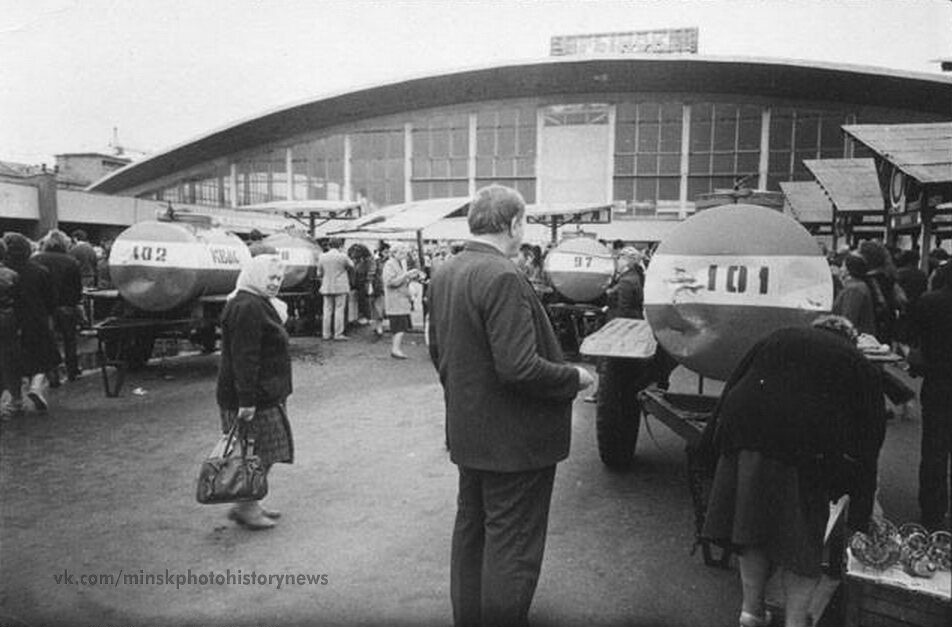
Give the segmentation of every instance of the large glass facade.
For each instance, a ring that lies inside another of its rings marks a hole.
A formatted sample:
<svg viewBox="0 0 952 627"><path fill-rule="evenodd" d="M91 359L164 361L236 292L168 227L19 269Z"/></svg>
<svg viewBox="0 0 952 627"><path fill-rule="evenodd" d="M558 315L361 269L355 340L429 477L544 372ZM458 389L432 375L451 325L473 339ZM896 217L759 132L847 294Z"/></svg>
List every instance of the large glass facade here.
<svg viewBox="0 0 952 627"><path fill-rule="evenodd" d="M548 170L539 149L546 150L549 124L591 125L593 134L612 125L603 181L611 180L613 201L634 210L617 216L649 217L674 210L690 212L697 195L740 184L751 188L765 182L767 190L779 190L779 182L811 179L802 161L809 159L869 156L869 151L845 138L840 126L852 123L934 122L934 116L899 111L751 103L662 96L654 99L634 95L600 99L600 106L589 110L570 103L517 101L501 101L408 113L329 130L324 137L307 136L287 145L273 145L189 173L180 180L141 194L158 200L214 206L242 205L288 199L367 200L371 208L427 198L468 195L473 188L496 182L517 188L530 204L536 201L540 172L559 175L556 166L582 147L570 144L549 155ZM561 191L543 190L547 201L558 202Z"/></svg>
<svg viewBox="0 0 952 627"><path fill-rule="evenodd" d="M482 110L476 114L476 173L475 184L477 188L493 183L499 183L517 189L529 204L535 202L535 168L537 133L536 128L536 109L531 107Z"/></svg>
<svg viewBox="0 0 952 627"><path fill-rule="evenodd" d="M735 183L745 179L748 187L756 187L759 169L762 115L760 107L720 103L701 103L691 104L687 200L694 201L698 195L712 192L716 189L731 189Z"/></svg>
<svg viewBox="0 0 952 627"><path fill-rule="evenodd" d="M380 207L404 202L405 195L404 190L404 128L364 131L350 134L351 148L351 173L350 177L351 199L368 199L371 207Z"/></svg>
<svg viewBox="0 0 952 627"><path fill-rule="evenodd" d="M845 140L840 127L848 122L845 112L818 111L785 107L771 109L770 122L770 149L767 188L777 192L780 188L779 183L783 181L793 181L812 180L812 176L803 164L803 160L825 158L841 158L845 156Z"/></svg>
<svg viewBox="0 0 952 627"><path fill-rule="evenodd" d="M287 166L286 151L275 149L241 160L237 161L237 173L238 205L244 205L256 204L287 199Z"/></svg>
<svg viewBox="0 0 952 627"><path fill-rule="evenodd" d="M414 200L440 197L467 196L469 189L469 116L464 114L446 115L435 114L428 116L418 116L413 121L411 134L412 140L412 166L411 189Z"/></svg>
<svg viewBox="0 0 952 627"><path fill-rule="evenodd" d="M293 176L293 200L343 200L345 147L343 135L334 135L329 137L318 139L295 145L291 148Z"/></svg>
<svg viewBox="0 0 952 627"><path fill-rule="evenodd" d="M680 192L680 169L682 145L683 105L679 102L651 103L620 103L616 109L614 163L614 200L633 204L636 214L651 214L655 213L654 204L659 200L678 200Z"/></svg>

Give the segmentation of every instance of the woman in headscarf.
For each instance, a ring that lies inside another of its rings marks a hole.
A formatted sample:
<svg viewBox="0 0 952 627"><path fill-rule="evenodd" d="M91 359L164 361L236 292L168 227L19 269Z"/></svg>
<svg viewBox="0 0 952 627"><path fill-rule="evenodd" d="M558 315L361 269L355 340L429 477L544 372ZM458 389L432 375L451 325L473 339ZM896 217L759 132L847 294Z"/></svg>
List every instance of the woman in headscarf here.
<svg viewBox="0 0 952 627"><path fill-rule="evenodd" d="M238 276L235 290L229 297L221 317L222 341L221 361L217 387L217 401L220 408L223 433L227 433L237 420L245 421L248 435L254 440L254 449L267 473L275 462L293 463L293 439L286 411L286 400L292 391L291 363L289 353L289 335L285 329L286 305L276 297L284 277L284 269L277 255L264 254L250 258ZM263 507L258 500L238 503L229 512L229 518L251 529L272 528L279 512Z"/></svg>

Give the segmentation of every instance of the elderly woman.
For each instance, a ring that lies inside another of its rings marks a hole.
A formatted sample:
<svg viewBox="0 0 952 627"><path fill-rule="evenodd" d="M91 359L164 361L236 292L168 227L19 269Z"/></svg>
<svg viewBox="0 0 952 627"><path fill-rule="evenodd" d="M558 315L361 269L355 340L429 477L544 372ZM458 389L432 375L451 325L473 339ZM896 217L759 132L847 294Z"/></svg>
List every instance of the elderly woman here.
<svg viewBox="0 0 952 627"><path fill-rule="evenodd" d="M243 268L237 280L236 289L229 297L221 317L222 339L221 361L217 386L217 399L220 409L223 432L227 433L237 420L245 421L248 435L254 440L254 451L267 472L275 462L293 463L293 440L286 410L286 400L292 391L291 364L289 353L289 336L284 327L287 306L276 298L284 276L284 269L277 255L263 254L252 258ZM280 513L263 507L257 500L238 504L230 510L228 517L250 529L258 530L273 527Z"/></svg>
<svg viewBox="0 0 952 627"><path fill-rule="evenodd" d="M855 346L856 330L844 317L829 315L818 318L813 327L780 329L763 339L749 351L728 380L703 441L712 442L717 459L703 536L738 551L743 596L740 626L752 627L770 624L764 601L766 584L773 568L782 567L786 627L806 627L812 594L821 574L822 549L830 502L847 493L851 496L848 527L865 530L872 512L876 482L878 457L885 433L881 375Z"/></svg>
<svg viewBox="0 0 952 627"><path fill-rule="evenodd" d="M417 269L407 270L408 250L405 245L400 244L393 247L390 257L384 265L382 274L385 296L385 310L390 323L392 338L391 357L398 359L407 359L407 355L402 351L402 342L405 332L411 328L411 298L409 286L412 281L417 280L424 275L422 271Z"/></svg>

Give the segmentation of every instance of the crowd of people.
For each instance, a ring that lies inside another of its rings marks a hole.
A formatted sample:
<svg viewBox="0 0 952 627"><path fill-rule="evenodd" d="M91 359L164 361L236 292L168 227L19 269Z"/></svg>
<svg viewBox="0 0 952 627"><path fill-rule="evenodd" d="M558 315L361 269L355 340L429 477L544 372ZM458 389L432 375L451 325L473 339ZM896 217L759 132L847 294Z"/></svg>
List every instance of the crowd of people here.
<svg viewBox="0 0 952 627"><path fill-rule="evenodd" d="M55 228L36 242L17 232L7 232L0 240L0 391L0 417L5 420L24 414L27 409L45 413L48 409L47 391L49 387L58 387L63 379L73 381L82 373L77 351L78 332L87 321L82 299L84 290L103 286L108 279L104 251L92 245L83 229L74 231L71 236Z"/></svg>

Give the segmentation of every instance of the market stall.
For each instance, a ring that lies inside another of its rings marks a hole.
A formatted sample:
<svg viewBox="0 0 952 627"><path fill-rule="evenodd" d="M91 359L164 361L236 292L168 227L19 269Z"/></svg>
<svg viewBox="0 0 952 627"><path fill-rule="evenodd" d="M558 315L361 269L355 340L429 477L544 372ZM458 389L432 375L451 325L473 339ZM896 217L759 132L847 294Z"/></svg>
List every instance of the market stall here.
<svg viewBox="0 0 952 627"><path fill-rule="evenodd" d="M901 237L908 238L913 246L925 252L932 250L939 241L952 238L952 156L952 121L943 123L878 125L847 125L843 127L844 132L872 152L885 215L887 243L896 244ZM924 253L921 257L922 270L927 271L928 256Z"/></svg>
<svg viewBox="0 0 952 627"><path fill-rule="evenodd" d="M885 233L885 217L874 163L872 159L834 159L804 160L804 165L811 173L832 204L834 233L833 246L836 250L837 238L842 236L849 247L854 248L860 239L882 238Z"/></svg>

